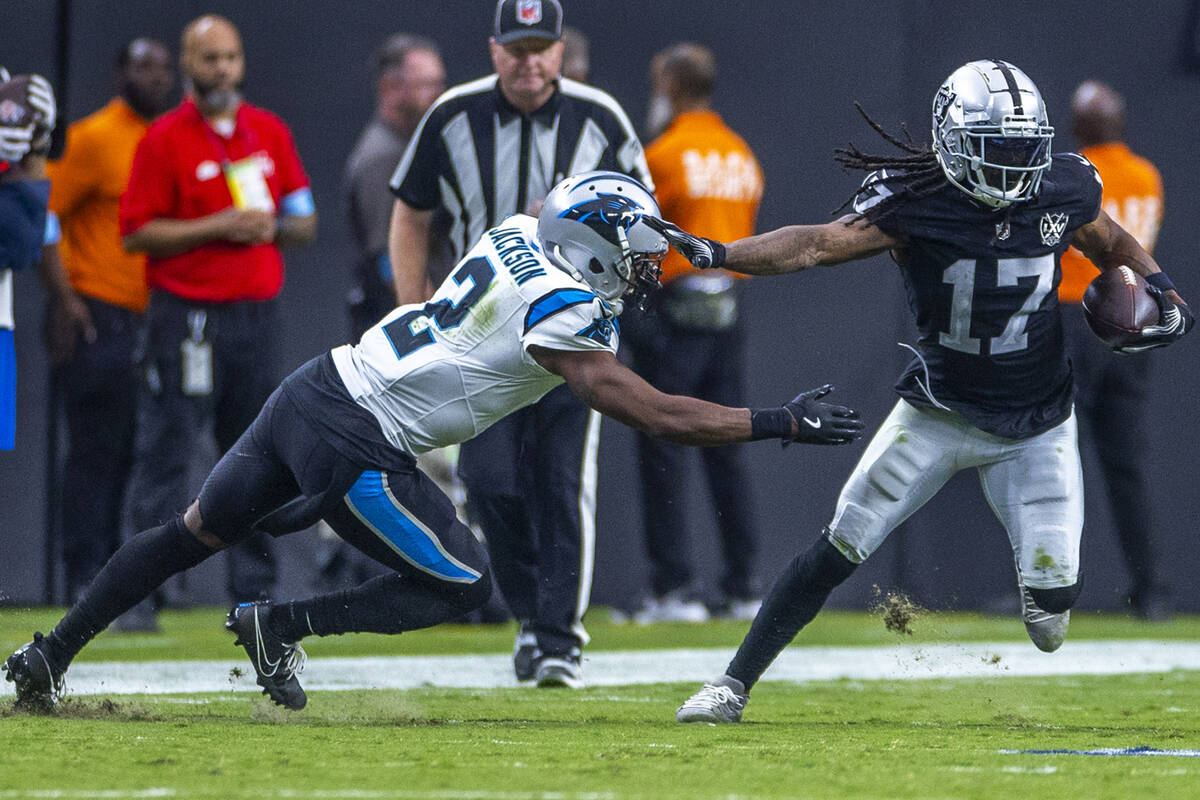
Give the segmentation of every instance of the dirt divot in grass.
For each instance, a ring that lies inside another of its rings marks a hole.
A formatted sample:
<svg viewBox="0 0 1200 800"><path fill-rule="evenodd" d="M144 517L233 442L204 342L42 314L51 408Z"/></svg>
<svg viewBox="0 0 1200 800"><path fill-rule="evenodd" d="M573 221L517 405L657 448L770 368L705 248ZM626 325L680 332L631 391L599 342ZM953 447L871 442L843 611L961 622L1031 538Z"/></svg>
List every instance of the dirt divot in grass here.
<svg viewBox="0 0 1200 800"><path fill-rule="evenodd" d="M872 612L881 616L888 631L900 634L912 635L914 631L913 625L914 621L926 614L928 610L912 601L905 593L892 590L885 592L875 585L875 601L871 608Z"/></svg>
<svg viewBox="0 0 1200 800"><path fill-rule="evenodd" d="M151 711L142 704L134 702L118 702L106 697L95 698L89 697L67 697L53 705L45 704L14 702L6 708L0 711L0 717L9 717L17 715L49 716L67 719L123 721L162 721L164 717Z"/></svg>

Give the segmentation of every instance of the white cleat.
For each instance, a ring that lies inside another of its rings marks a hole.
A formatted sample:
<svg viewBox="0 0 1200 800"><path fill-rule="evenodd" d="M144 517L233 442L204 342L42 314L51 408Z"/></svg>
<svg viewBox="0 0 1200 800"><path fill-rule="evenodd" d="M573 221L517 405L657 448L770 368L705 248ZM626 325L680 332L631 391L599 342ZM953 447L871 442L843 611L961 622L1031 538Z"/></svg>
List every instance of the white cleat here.
<svg viewBox="0 0 1200 800"><path fill-rule="evenodd" d="M681 723L703 722L712 724L740 722L748 697L743 684L736 679L724 675L712 683L707 683L677 709L676 720Z"/></svg>
<svg viewBox="0 0 1200 800"><path fill-rule="evenodd" d="M1044 652L1054 652L1063 644L1069 627L1070 610L1057 614L1048 612L1037 606L1027 587L1021 586L1022 608L1022 616L1028 635L1037 648Z"/></svg>
<svg viewBox="0 0 1200 800"><path fill-rule="evenodd" d="M634 622L640 625L669 622L699 623L708 621L710 616L707 607L697 600L687 600L679 590L660 597L649 598L643 607L633 614Z"/></svg>
<svg viewBox="0 0 1200 800"><path fill-rule="evenodd" d="M579 689L584 687L585 683L581 673L581 656L578 649L574 649L568 653L560 656L542 655L535 662L535 679L537 688L558 688Z"/></svg>

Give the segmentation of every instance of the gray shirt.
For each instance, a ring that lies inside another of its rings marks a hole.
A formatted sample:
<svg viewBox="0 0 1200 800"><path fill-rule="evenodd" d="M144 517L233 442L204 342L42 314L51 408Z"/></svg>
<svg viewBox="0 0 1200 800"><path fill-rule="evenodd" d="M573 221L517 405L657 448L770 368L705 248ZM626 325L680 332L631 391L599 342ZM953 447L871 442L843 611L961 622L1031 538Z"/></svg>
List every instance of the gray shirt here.
<svg viewBox="0 0 1200 800"><path fill-rule="evenodd" d="M406 149L409 139L377 118L366 125L346 163L346 186L349 219L353 240L356 263L376 258L387 251L388 232L394 199L389 188L389 180Z"/></svg>

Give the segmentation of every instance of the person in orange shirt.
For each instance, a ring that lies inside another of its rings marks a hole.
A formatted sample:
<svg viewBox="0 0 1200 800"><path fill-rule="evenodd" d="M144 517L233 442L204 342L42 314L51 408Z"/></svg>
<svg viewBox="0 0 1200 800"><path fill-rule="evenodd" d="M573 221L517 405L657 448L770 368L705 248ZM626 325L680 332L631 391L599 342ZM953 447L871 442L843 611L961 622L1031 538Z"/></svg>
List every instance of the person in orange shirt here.
<svg viewBox="0 0 1200 800"><path fill-rule="evenodd" d="M151 120L167 108L174 83L170 52L161 42L138 37L119 51L116 67L118 95L103 108L69 126L62 159L47 166L51 183L50 208L59 218L62 228L61 255L75 296L69 300L86 308L83 319L63 302L52 307L48 328L48 347L63 393L69 448L62 469L62 500L63 558L68 602L73 602L119 545L120 513L133 455L137 377L136 349L148 296L145 275L145 256L124 252L118 227L118 203L128 179L135 150Z"/></svg>
<svg viewBox="0 0 1200 800"><path fill-rule="evenodd" d="M670 110L670 124L645 151L663 215L687 230L725 241L752 235L763 189L762 170L748 145L711 109L716 70L714 54L698 44L678 43L657 54L650 68L656 97L665 98ZM719 271L697 273L679 253L671 252L662 263L664 290L655 297L644 315L631 311L622 318L622 338L628 343L636 372L662 391L689 393L711 401L736 406L743 405L744 336L738 308L738 287L732 274ZM644 504L645 539L652 569L652 596L634 615L635 622L704 621L710 611L695 595L687 543L690 522L685 492L686 449L642 435L638 437ZM759 605L752 573L756 544L753 505L739 444L704 449L701 456L714 502L724 559L719 598L713 604L720 615L751 619Z"/></svg>
<svg viewBox="0 0 1200 800"><path fill-rule="evenodd" d="M1062 315L1067 345L1077 385L1076 412L1081 424L1081 440L1088 438L1095 442L1104 482L1103 489L1085 484L1095 497L1110 497L1115 526L1131 580L1128 602L1134 615L1147 620L1167 620L1173 611L1169 587L1161 580L1161 560L1154 541L1155 519L1147 462L1150 421L1146 413L1153 358L1132 358L1115 354L1088 330L1079 305L1089 282L1098 274L1097 268L1074 247L1061 257L1062 281L1058 294L1065 307ZM1125 106L1123 98L1109 86L1090 79L1079 86L1072 97L1072 126L1080 151L1096 168L1103 181L1102 204L1104 211L1134 236L1147 252L1153 252L1163 210L1162 177L1151 162L1133 153L1124 142Z"/></svg>

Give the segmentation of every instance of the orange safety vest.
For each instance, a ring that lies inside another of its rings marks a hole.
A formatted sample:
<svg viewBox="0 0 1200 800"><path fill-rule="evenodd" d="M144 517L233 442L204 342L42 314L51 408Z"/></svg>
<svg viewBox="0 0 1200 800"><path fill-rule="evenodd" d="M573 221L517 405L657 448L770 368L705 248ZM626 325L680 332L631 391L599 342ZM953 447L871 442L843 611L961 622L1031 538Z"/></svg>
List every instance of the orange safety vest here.
<svg viewBox="0 0 1200 800"><path fill-rule="evenodd" d="M1103 179L1102 208L1118 224L1127 231L1149 252L1153 251L1160 225L1163 209L1163 193L1161 175L1151 162L1131 152L1123 142L1112 142L1082 149L1080 153L1091 161ZM1086 288L1099 271L1077 248L1071 248L1061 257L1062 280L1059 290L1060 301L1067 303L1080 303Z"/></svg>
<svg viewBox="0 0 1200 800"><path fill-rule="evenodd" d="M757 160L745 141L727 126L717 113L710 111L692 111L678 115L664 133L646 148L646 157L656 188L656 197L665 218L691 233L725 242L752 235L763 190L763 174ZM663 284L694 269L684 258L672 250L662 264Z"/></svg>

